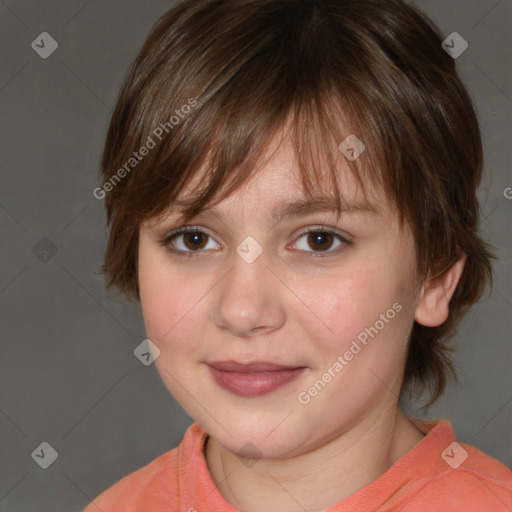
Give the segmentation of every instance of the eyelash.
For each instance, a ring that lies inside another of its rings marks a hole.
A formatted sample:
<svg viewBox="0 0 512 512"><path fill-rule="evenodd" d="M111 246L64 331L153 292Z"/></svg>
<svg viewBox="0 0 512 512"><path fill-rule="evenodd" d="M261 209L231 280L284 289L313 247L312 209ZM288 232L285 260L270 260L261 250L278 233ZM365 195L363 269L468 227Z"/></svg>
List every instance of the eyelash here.
<svg viewBox="0 0 512 512"><path fill-rule="evenodd" d="M187 233L199 233L213 239L213 237L207 232L195 226L185 226L168 234L159 242L171 253L185 257L198 257L203 252L207 252L203 249L192 251L186 251L179 249L173 249L171 246L173 239ZM348 246L349 246L353 243L339 233L330 229L319 227L312 227L299 234L297 240L306 235L314 233L319 233L332 235L340 241L344 245L334 250L327 249L326 251L300 251L302 252L311 253L310 257L326 257L339 252Z"/></svg>

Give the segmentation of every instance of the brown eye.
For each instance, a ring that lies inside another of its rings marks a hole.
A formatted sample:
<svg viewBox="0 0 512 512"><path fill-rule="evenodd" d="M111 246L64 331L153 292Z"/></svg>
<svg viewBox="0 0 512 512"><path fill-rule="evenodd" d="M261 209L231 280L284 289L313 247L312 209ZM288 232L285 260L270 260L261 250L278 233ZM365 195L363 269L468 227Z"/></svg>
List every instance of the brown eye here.
<svg viewBox="0 0 512 512"><path fill-rule="evenodd" d="M330 233L326 232L312 232L308 235L307 242L311 248L320 251L324 251L330 249L332 245L334 240L334 236Z"/></svg>
<svg viewBox="0 0 512 512"><path fill-rule="evenodd" d="M333 255L347 248L352 242L350 241L341 234L324 228L312 228L302 233L294 244L294 248L306 253L310 253L310 256L323 256L325 252L325 256Z"/></svg>
<svg viewBox="0 0 512 512"><path fill-rule="evenodd" d="M219 245L214 241L213 237L206 232L194 227L186 227L178 231L175 231L167 235L160 243L169 251L176 254L187 256L193 256L201 254L210 249L218 249Z"/></svg>
<svg viewBox="0 0 512 512"><path fill-rule="evenodd" d="M207 242L208 235L200 232L189 232L183 234L183 243L187 249L193 250L198 249L203 249Z"/></svg>

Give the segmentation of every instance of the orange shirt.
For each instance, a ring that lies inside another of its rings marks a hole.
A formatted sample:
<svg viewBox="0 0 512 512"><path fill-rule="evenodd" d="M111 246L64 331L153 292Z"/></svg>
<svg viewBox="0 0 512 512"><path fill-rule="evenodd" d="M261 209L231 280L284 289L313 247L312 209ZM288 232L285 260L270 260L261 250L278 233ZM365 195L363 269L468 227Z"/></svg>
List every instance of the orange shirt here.
<svg viewBox="0 0 512 512"><path fill-rule="evenodd" d="M428 422L410 418L427 435L418 444L378 478L353 494L321 512L382 512L389 511L412 512L508 512L512 510L512 472L503 464L472 446L457 442L449 421ZM208 471L203 451L206 434L195 422L187 430L179 446L163 454L147 465L125 477L101 494L83 512L239 512L222 497Z"/></svg>

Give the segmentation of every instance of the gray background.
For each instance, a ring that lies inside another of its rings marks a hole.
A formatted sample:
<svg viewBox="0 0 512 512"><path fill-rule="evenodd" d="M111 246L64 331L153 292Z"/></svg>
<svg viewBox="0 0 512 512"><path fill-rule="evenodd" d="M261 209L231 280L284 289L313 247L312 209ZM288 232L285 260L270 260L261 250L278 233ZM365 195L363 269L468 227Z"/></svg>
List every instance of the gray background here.
<svg viewBox="0 0 512 512"><path fill-rule="evenodd" d="M106 295L103 276L98 273L107 237L102 201L93 197L92 190L99 184L98 167L105 132L123 77L154 22L173 4L169 1L101 0L43 1L13 0L0 2L0 43L1 166L0 221L1 237L0 282L0 508L1 512L80 511L95 495L125 475L177 444L191 421L164 388L153 366L143 366L132 352L146 336L139 306L116 301ZM512 120L511 40L512 0L424 0L417 3L434 19L446 36L455 30L469 42L469 49L456 60L477 106L485 143L487 172L480 196L484 213L483 234L498 250L500 260L495 264L496 288L490 299L481 301L467 317L457 339L460 382L427 411L406 406L406 412L425 417L450 419L460 441L470 443L511 466L512 427L511 326L512 289L510 220L512 205L503 192L512 186L511 162ZM42 59L30 46L42 31L48 31L60 46L48 59ZM47 469L40 468L30 455L45 440L58 452L58 459Z"/></svg>

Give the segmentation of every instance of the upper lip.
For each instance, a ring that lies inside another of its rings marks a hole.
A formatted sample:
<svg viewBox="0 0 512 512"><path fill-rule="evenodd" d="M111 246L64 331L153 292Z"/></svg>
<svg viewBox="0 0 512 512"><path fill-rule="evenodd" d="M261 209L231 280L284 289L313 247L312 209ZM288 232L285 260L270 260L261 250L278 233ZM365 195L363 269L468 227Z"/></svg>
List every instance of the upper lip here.
<svg viewBox="0 0 512 512"><path fill-rule="evenodd" d="M301 368L303 366L292 366L263 361L258 361L247 363L242 363L235 361L215 361L207 364L211 367L223 371L241 373L252 373L291 370Z"/></svg>

